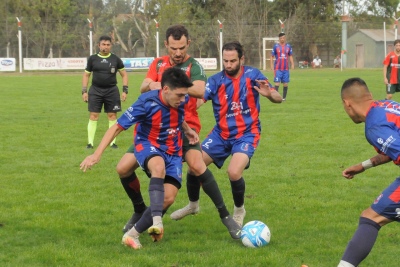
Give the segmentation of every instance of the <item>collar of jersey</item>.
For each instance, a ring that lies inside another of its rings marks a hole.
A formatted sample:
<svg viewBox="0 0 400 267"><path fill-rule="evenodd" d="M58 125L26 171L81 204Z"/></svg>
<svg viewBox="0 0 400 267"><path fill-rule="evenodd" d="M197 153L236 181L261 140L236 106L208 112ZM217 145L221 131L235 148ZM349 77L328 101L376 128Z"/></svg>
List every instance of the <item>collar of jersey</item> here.
<svg viewBox="0 0 400 267"><path fill-rule="evenodd" d="M99 52L97 55L102 58L107 58L111 56L111 52L106 56L102 56Z"/></svg>

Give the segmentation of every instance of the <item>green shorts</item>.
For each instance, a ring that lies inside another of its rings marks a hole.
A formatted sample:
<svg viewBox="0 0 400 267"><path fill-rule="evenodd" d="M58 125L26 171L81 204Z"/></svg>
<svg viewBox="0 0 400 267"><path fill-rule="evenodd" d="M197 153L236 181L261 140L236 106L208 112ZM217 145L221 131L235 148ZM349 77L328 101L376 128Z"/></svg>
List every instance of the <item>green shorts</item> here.
<svg viewBox="0 0 400 267"><path fill-rule="evenodd" d="M400 92L400 84L391 84L387 86L387 93L389 94L393 94L397 92Z"/></svg>

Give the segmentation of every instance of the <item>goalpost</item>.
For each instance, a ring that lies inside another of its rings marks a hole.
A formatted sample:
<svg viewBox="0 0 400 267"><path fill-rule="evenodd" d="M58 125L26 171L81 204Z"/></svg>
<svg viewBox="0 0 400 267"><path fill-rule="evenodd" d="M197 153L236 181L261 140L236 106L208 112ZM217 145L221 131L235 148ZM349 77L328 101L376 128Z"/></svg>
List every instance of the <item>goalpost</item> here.
<svg viewBox="0 0 400 267"><path fill-rule="evenodd" d="M272 51L272 49L273 45L279 41L279 38L277 37L264 37L263 40L263 70L266 70L266 64L267 60L270 60L269 54L267 58L267 51Z"/></svg>

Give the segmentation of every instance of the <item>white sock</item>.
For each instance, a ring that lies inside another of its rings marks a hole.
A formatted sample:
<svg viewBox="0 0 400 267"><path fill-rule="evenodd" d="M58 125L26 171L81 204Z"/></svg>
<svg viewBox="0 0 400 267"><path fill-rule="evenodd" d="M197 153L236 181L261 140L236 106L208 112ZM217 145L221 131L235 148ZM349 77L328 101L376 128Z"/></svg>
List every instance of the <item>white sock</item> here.
<svg viewBox="0 0 400 267"><path fill-rule="evenodd" d="M336 267L355 267L355 266L345 261L341 260L338 266Z"/></svg>
<svg viewBox="0 0 400 267"><path fill-rule="evenodd" d="M193 201L195 202L190 201L189 203L189 207L192 209L194 209L198 207L199 205L199 201Z"/></svg>

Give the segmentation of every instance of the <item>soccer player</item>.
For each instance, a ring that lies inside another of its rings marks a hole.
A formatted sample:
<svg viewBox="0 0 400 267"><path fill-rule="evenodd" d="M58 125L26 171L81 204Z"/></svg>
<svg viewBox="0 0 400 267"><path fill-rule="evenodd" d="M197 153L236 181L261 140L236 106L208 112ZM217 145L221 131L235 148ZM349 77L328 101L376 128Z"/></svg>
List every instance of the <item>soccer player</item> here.
<svg viewBox="0 0 400 267"><path fill-rule="evenodd" d="M87 61L87 65L82 80L82 98L84 102L88 102L89 120L87 128L88 134L88 141L87 148L92 150L100 112L101 112L103 105L109 121L109 127L115 124L117 117L117 112L121 111L121 97L124 102L125 101L128 93L128 76L124 67L122 60L117 56L111 52L112 45L110 36L101 36L98 43L99 53L90 56ZM117 86L117 80L116 75L117 71L122 76L123 90L122 96L120 96L119 90ZM92 73L93 73L92 83L88 92L87 90L89 79ZM114 139L111 144L111 148L118 148Z"/></svg>
<svg viewBox="0 0 400 267"><path fill-rule="evenodd" d="M398 39L394 41L394 51L390 52L385 58L383 62L384 67L383 68L384 83L385 83L387 90L386 99L390 100L395 92L400 92L400 82L399 84L400 76L400 58L399 60L400 54L400 39Z"/></svg>
<svg viewBox="0 0 400 267"><path fill-rule="evenodd" d="M213 162L220 169L228 157L232 155L227 171L231 186L234 203L234 209L233 218L241 227L246 213L244 206L245 182L243 178L243 171L249 167L251 159L259 143L261 131L261 126L259 118L260 106L259 99L261 95L267 98L274 103L282 103L282 97L274 88L270 88L268 80L258 69L243 65L244 59L244 52L240 43L235 42L225 44L222 48L222 58L224 70L212 76L208 80L204 96L204 100L211 100L216 124L212 130L202 143L203 159L207 166ZM180 210L175 211L172 215L186 209L199 210L199 203L200 185L194 182L188 187L189 205Z"/></svg>
<svg viewBox="0 0 400 267"><path fill-rule="evenodd" d="M203 95L205 86L206 78L202 65L187 53L190 43L189 33L183 25L173 25L167 29L164 43L169 55L154 59L140 89L142 93L159 89L161 85L163 72L172 67L179 68L185 71L186 75L192 80L193 84L189 89L189 95L196 94L200 99ZM217 183L212 173L207 167L203 161L200 144L189 144L188 140L184 137L183 144L183 157L188 165L187 182L187 189L193 186L196 188L201 184L203 189L213 202L219 212L219 216L222 222L228 230L232 238L236 239L240 239L240 227L233 219L226 207ZM131 228L140 217L144 206L140 191L140 184L134 171L137 166L133 147L132 145L118 163L117 170L126 191L130 197L134 205L134 212L131 218L124 227L123 231L125 232ZM198 98L190 97L188 102L185 106L185 120L192 129L199 133L201 126L197 110ZM198 204L176 213L171 214L171 219L178 220L189 214L194 214L199 211Z"/></svg>
<svg viewBox="0 0 400 267"><path fill-rule="evenodd" d="M290 65L291 69L294 69L294 65L292 53L292 48L290 44L286 43L286 35L282 31L279 35L279 42L274 45L271 52L270 61L271 69L275 70L274 71L274 75L275 89L277 92L279 89L280 83L283 83L283 101L285 101L287 96L288 88L288 83L290 82L289 63L290 59Z"/></svg>
<svg viewBox="0 0 400 267"><path fill-rule="evenodd" d="M149 190L150 202L150 208L146 210L134 227L123 236L122 243L135 249L140 249L139 234L147 229L153 240L158 242L163 237L164 231L162 221L162 213L173 203L181 185L182 175L182 129L188 138L190 143L198 143L198 135L184 121L184 105L188 100L188 90L193 84L182 70L175 68L170 68L164 72L160 90L155 90L142 95L125 112L105 134L98 148L80 164L80 168L84 171L98 163L102 154L106 148L119 133L137 123L137 131L134 139L135 147L135 157L142 168L150 178Z"/></svg>
<svg viewBox="0 0 400 267"><path fill-rule="evenodd" d="M374 147L378 154L371 158L361 163L352 166L345 169L341 174L348 179L352 179L356 175L370 168L392 161L397 165L400 165L400 104L390 100L384 100L378 101L374 100L365 82L359 78L352 78L345 81L341 89L341 96L344 109L354 123L365 123L365 135L368 142ZM394 221L400 221L400 177L398 177L376 198L372 205L362 212L359 221L358 227L349 243L339 264L338 267L351 267L358 266L367 256L374 245L381 227Z"/></svg>

